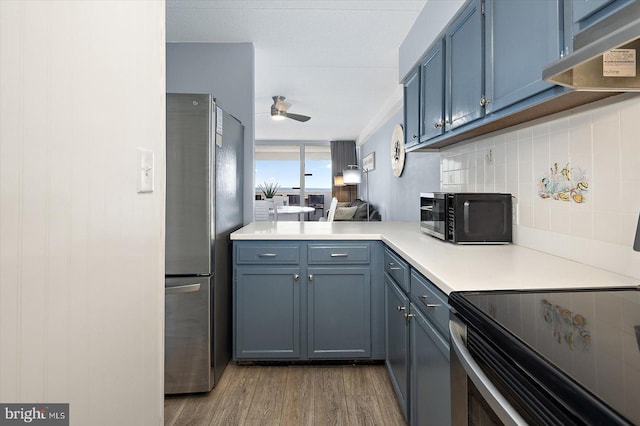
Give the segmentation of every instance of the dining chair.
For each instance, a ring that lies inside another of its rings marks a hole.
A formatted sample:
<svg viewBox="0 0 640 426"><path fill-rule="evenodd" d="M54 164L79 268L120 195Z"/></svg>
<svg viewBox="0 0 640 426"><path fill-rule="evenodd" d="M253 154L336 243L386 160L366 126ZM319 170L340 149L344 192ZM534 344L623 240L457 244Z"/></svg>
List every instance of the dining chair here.
<svg viewBox="0 0 640 426"><path fill-rule="evenodd" d="M328 213L327 221L329 222L333 222L338 201L336 197L333 197L331 201Z"/></svg>

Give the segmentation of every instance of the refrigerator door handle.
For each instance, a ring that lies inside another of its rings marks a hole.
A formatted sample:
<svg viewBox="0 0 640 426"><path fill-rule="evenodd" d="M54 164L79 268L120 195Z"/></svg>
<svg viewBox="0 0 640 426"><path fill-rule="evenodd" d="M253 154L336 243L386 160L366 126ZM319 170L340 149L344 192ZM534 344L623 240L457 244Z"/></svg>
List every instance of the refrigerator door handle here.
<svg viewBox="0 0 640 426"><path fill-rule="evenodd" d="M200 286L199 282L194 284L190 284L172 287L165 287L165 294L175 294L192 292L196 292L200 290Z"/></svg>

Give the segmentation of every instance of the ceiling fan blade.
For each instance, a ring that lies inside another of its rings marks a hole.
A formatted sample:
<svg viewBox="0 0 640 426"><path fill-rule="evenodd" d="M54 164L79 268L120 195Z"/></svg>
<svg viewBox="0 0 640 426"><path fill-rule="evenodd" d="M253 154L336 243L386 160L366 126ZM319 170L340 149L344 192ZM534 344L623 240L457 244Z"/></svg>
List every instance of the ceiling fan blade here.
<svg viewBox="0 0 640 426"><path fill-rule="evenodd" d="M290 113L285 113L285 116L294 120L302 122L306 122L306 121L310 120L311 117L303 115Z"/></svg>

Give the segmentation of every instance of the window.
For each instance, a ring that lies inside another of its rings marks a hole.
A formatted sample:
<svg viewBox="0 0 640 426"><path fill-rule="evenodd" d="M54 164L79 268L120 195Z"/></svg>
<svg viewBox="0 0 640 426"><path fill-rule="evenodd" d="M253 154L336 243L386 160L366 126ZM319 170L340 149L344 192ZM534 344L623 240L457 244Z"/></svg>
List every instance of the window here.
<svg viewBox="0 0 640 426"><path fill-rule="evenodd" d="M314 207L315 211L307 215L307 220L317 220L325 214L325 204L327 209L331 199L331 160L329 144L307 143L276 144L265 142L256 142L255 153L255 169L256 199L262 199L264 195L258 186L267 183L277 183L280 187L278 194L286 204Z"/></svg>

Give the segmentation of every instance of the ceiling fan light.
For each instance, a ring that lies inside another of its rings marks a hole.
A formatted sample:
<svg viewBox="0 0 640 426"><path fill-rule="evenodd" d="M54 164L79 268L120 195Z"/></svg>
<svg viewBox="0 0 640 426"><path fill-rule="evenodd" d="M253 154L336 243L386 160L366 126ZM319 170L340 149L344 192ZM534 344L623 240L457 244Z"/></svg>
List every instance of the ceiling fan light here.
<svg viewBox="0 0 640 426"><path fill-rule="evenodd" d="M277 111L272 111L271 116L272 119L276 121L281 121L285 119L286 117L285 113L275 110Z"/></svg>

